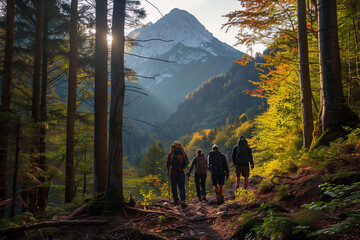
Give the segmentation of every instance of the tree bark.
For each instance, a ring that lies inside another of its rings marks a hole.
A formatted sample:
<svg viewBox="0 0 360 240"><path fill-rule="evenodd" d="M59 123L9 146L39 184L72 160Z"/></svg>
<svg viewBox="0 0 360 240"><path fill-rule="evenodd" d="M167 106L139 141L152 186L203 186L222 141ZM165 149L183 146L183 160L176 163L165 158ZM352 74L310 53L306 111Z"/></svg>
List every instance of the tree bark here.
<svg viewBox="0 0 360 240"><path fill-rule="evenodd" d="M19 163L19 155L20 149L19 145L20 133L20 117L17 121L17 125L16 142L15 156L14 173L13 178L12 195L11 210L10 214L10 218L14 218L15 214L16 198L17 180L18 171Z"/></svg>
<svg viewBox="0 0 360 240"><path fill-rule="evenodd" d="M47 109L46 111L47 103L47 98L48 78L47 79L48 66L48 12L44 10L43 30L42 65L41 89L40 110L40 124L39 154L40 152L39 161L39 166L41 170L46 171L46 130L45 123L47 120ZM39 181L43 184L38 188L38 200L39 210L43 212L46 210L48 188L45 184L46 179L44 173L39 177ZM48 9L49 5L49 0L44 3L45 5L45 9Z"/></svg>
<svg viewBox="0 0 360 240"><path fill-rule="evenodd" d="M6 199L6 191L8 160L8 128L7 123L9 122L6 114L10 113L11 91L12 80L13 64L14 38L15 9L15 0L7 0L7 4L6 8L7 12L6 17L6 29L4 57L3 86L2 87L1 111L0 126L0 191L0 203ZM4 218L4 209L0 208L0 218Z"/></svg>
<svg viewBox="0 0 360 240"><path fill-rule="evenodd" d="M94 109L95 119L95 128L94 151L95 188L95 192L100 193L106 191L107 167L107 146L108 148L107 139L107 112L108 90L108 79L107 60L108 56L107 37L107 0L96 0L96 26L95 49L95 105Z"/></svg>
<svg viewBox="0 0 360 240"><path fill-rule="evenodd" d="M336 0L318 0L319 37L320 63L320 70L321 91L323 99L322 104L322 114L321 118L322 126L322 132L324 132L328 129L334 126L339 126L341 122L341 119L344 113L344 96L341 75L341 65L340 60L338 36L337 17Z"/></svg>
<svg viewBox="0 0 360 240"><path fill-rule="evenodd" d="M114 0L113 5L113 11L112 34L113 39L111 53L111 96L110 115L109 150L109 166L107 188L107 193L109 197L122 203L124 202L123 191L123 180L122 176L123 162L123 144L122 140L123 126L123 111L125 90L124 69L124 52L125 38L124 34L125 16L125 8L126 0Z"/></svg>
<svg viewBox="0 0 360 240"><path fill-rule="evenodd" d="M314 129L311 97L312 99L311 87L309 66L308 49L307 29L306 14L306 4L305 0L298 0L298 37L299 55L300 69L301 103L302 111L303 133L303 145L305 148L309 148L311 144L312 140L312 134Z"/></svg>
<svg viewBox="0 0 360 240"><path fill-rule="evenodd" d="M43 21L44 9L44 0L34 0L36 11L35 41L34 46L35 44L34 70L33 68L33 84L32 107L32 117L34 121L35 125L35 132L39 131L38 130L38 125L40 118L40 94L41 72L42 44ZM31 161L31 174L37 177L37 168L39 164L39 155L38 157L40 147L39 144L39 135L35 134L32 140L32 153L33 155ZM29 210L34 213L38 210L38 188L31 188L28 193L29 206Z"/></svg>
<svg viewBox="0 0 360 240"><path fill-rule="evenodd" d="M35 57L34 61L33 80L33 85L32 108L32 116L36 124L40 119L40 90L41 72L41 68L42 46L42 40L43 22L44 4L44 0L35 0L36 12L36 19L35 42Z"/></svg>
<svg viewBox="0 0 360 240"><path fill-rule="evenodd" d="M65 202L67 203L71 202L74 196L74 178L75 174L74 169L74 137L75 133L76 105L76 95L77 77L78 59L77 34L78 4L78 0L72 0L71 3L70 35L70 46L69 69L68 92L68 99L67 122L67 137L66 160L66 168L65 191Z"/></svg>

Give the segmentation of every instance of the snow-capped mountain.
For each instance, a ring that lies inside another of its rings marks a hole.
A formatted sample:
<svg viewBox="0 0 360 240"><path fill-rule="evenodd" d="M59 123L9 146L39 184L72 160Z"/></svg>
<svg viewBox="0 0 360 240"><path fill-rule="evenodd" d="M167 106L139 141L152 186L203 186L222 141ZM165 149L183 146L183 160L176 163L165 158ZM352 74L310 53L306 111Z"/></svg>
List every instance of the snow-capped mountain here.
<svg viewBox="0 0 360 240"><path fill-rule="evenodd" d="M242 57L243 53L220 41L216 38L192 15L186 11L175 8L169 13L155 23L131 32L129 36L138 39L141 46L128 50L129 53L144 57L146 58L141 58L129 55L126 56L126 65L136 71L141 76L150 77L157 76L153 79L139 78L139 83L151 92L175 112L177 105L182 102L187 94L200 86L202 82L229 69L232 63L237 59ZM169 61L166 62L147 58L163 59Z"/></svg>

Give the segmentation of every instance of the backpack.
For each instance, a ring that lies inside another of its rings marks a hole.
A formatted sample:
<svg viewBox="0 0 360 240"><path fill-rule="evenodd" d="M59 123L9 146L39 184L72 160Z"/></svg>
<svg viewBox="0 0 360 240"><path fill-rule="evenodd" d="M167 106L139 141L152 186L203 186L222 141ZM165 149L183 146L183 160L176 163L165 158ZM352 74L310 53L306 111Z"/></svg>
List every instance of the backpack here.
<svg viewBox="0 0 360 240"><path fill-rule="evenodd" d="M207 170L207 161L204 156L200 156L198 157L197 158L197 171L195 171L199 174L206 174Z"/></svg>
<svg viewBox="0 0 360 240"><path fill-rule="evenodd" d="M188 164L183 153L180 149L175 149L173 153L171 167L172 165L172 171L175 171L179 172L183 171L183 170Z"/></svg>
<svg viewBox="0 0 360 240"><path fill-rule="evenodd" d="M235 159L235 164L240 166L243 165L247 165L249 163L250 159L247 148L248 147L243 144L239 145L238 143L237 148L237 153Z"/></svg>
<svg viewBox="0 0 360 240"><path fill-rule="evenodd" d="M212 162L211 161L212 167L211 171L216 174L222 174L224 173L224 169L222 159L222 154L218 151L212 153L212 154L211 158Z"/></svg>

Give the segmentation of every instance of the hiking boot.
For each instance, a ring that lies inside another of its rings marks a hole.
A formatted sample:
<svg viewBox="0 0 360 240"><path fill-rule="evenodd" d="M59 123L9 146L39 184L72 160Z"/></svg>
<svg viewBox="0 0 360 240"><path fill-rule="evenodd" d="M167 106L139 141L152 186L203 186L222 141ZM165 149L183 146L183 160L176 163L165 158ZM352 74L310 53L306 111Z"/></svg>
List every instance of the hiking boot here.
<svg viewBox="0 0 360 240"><path fill-rule="evenodd" d="M198 197L198 201L201 202L202 201L201 197Z"/></svg>
<svg viewBox="0 0 360 240"><path fill-rule="evenodd" d="M181 202L181 206L182 208L186 208L187 206L184 200L182 201Z"/></svg>
<svg viewBox="0 0 360 240"><path fill-rule="evenodd" d="M203 201L207 201L205 194L204 196L203 194L202 199Z"/></svg>
<svg viewBox="0 0 360 240"><path fill-rule="evenodd" d="M174 201L174 205L176 206L180 203L178 201Z"/></svg>
<svg viewBox="0 0 360 240"><path fill-rule="evenodd" d="M217 204L220 205L224 203L224 196L218 196L217 200Z"/></svg>

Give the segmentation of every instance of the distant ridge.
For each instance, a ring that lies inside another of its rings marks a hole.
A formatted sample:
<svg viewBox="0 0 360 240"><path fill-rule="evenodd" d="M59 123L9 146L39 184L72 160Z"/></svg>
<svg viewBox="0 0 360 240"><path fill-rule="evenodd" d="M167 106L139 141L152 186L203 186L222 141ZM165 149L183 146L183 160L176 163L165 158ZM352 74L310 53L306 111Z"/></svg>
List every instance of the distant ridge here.
<svg viewBox="0 0 360 240"><path fill-rule="evenodd" d="M180 104L176 112L172 113L171 115L157 130L158 135L165 141L177 139L182 136L204 129L212 129L224 125L227 118L234 119L235 116L240 116L245 112L250 119L254 113L255 114L265 107L259 107L263 104L264 99L248 95L242 92L247 89L252 89L257 88L248 80L259 81L259 66L255 67L255 61L260 62L265 61L259 55L256 59L251 61L245 66L235 63L223 74L212 77L206 81L198 88L187 96L186 100Z"/></svg>

